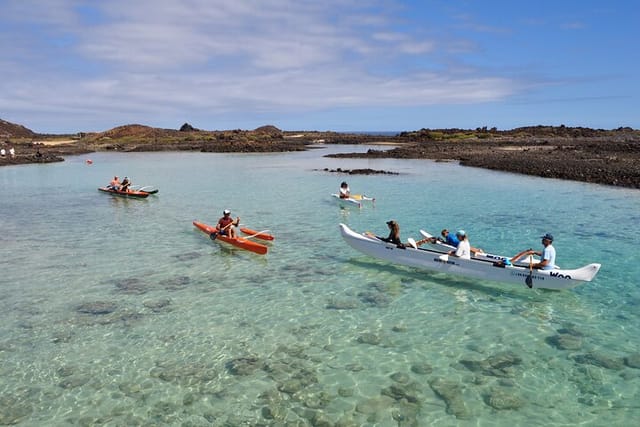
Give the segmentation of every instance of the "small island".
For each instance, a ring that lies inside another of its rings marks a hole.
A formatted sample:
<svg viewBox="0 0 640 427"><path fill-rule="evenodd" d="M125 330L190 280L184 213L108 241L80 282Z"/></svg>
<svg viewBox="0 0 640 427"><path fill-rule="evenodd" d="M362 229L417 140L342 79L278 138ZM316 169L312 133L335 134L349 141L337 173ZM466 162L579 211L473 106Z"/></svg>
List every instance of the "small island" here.
<svg viewBox="0 0 640 427"><path fill-rule="evenodd" d="M284 131L270 125L251 130L199 130L186 123L177 129L164 129L135 124L121 126L102 132L61 135L38 134L24 126L0 120L0 147L7 153L0 158L0 166L30 163L45 163L65 160L63 156L108 151L128 152L161 151L239 152L276 152L299 151L330 144L343 144L392 145L392 149L384 150L369 149L366 153L345 153L328 155L337 158L373 158L428 159L439 161L456 161L462 165L543 177L571 180L631 188L640 188L640 131L626 127L608 130L561 126L543 126L523 127L505 131L484 127L471 130L459 129L423 129L390 135L310 131ZM9 149L13 147L16 156L9 156Z"/></svg>

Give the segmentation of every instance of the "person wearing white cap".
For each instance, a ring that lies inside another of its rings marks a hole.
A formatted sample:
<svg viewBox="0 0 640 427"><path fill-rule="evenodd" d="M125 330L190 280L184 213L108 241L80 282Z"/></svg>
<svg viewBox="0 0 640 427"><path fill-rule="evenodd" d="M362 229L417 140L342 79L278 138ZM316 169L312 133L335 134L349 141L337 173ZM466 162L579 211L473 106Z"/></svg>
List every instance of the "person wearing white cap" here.
<svg viewBox="0 0 640 427"><path fill-rule="evenodd" d="M464 230L460 230L456 232L456 236L459 242L455 251L450 251L448 255L454 256L465 259L471 259L471 247L465 231Z"/></svg>
<svg viewBox="0 0 640 427"><path fill-rule="evenodd" d="M228 208L223 211L223 217L220 218L216 226L218 234L227 236L231 238L236 238L236 234L235 227L239 226L240 221L240 217L237 217L235 221L231 217L231 212Z"/></svg>

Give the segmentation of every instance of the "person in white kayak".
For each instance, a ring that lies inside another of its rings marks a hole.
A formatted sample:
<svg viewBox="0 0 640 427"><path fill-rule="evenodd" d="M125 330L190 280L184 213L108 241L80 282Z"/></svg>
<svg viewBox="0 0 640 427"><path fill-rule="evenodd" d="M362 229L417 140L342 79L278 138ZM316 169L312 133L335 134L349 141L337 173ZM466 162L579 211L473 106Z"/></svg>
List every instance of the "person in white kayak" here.
<svg viewBox="0 0 640 427"><path fill-rule="evenodd" d="M346 199L350 197L350 189L347 183L347 182L342 181L339 191L339 197L342 199Z"/></svg>

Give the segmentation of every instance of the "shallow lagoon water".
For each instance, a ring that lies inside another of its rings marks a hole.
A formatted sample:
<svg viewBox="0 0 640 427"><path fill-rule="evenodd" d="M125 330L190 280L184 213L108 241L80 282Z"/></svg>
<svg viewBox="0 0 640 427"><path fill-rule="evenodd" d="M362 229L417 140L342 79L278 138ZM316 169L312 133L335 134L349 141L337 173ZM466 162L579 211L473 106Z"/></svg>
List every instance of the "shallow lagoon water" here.
<svg viewBox="0 0 640 427"><path fill-rule="evenodd" d="M331 425L398 426L629 425L640 417L639 281L640 195L638 191L508 174L429 161L328 159L326 153L370 148L333 146L299 153L259 154L166 153L102 153L68 158L64 163L0 168L0 256L4 263L0 284L0 424L35 425ZM419 237L418 229L465 228L473 245L505 255L540 245L539 235L554 233L559 264L570 268L598 261L604 265L594 281L570 291L546 291L431 273L385 264L355 252L342 241L336 224L343 221L356 230L384 234L389 218L400 221L402 238ZM269 229L277 238L264 257L213 242L190 224L195 218L213 224L227 207L250 229ZM158 186L160 193L145 200L122 199L96 191L114 175L129 175L135 184ZM329 196L346 179L354 192L376 196L376 204L362 209L341 209ZM393 170L400 175L346 176L322 171L339 167Z"/></svg>

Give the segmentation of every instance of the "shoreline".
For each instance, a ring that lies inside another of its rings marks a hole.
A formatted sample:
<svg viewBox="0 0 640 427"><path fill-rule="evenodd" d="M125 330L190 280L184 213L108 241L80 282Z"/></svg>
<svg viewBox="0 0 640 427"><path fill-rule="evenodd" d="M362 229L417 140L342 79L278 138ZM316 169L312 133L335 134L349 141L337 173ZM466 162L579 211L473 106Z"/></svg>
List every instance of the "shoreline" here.
<svg viewBox="0 0 640 427"><path fill-rule="evenodd" d="M39 138L37 142L3 143L6 150L11 146L15 148L16 156L12 159L8 155L0 158L0 166L64 161L64 156L113 151L122 152L190 151L211 152L276 152L299 151L312 149L321 141L326 146L352 144L359 145L396 146L387 150L371 149L365 153L344 153L326 155L335 158L371 158L424 159L438 161L458 161L461 165L534 176L569 180L627 188L640 189L640 132L631 130L609 136L568 137L564 136L492 136L484 138L472 137L433 140L431 135L427 138L410 134L400 134L396 137L315 132L282 132L277 135L238 131L229 132L213 137L208 134L197 139L191 134L179 140L166 137L142 138L123 137L119 139L103 138L98 140L48 139Z"/></svg>

